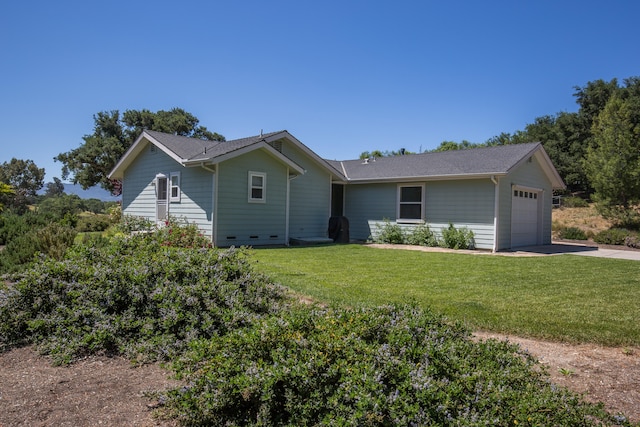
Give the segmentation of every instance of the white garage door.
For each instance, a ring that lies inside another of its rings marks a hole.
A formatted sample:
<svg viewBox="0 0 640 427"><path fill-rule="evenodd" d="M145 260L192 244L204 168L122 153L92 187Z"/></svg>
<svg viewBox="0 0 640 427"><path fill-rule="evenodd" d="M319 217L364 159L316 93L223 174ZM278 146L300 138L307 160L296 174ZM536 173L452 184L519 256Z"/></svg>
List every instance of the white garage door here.
<svg viewBox="0 0 640 427"><path fill-rule="evenodd" d="M526 190L514 188L512 198L512 231L511 235L512 239L512 247L530 246L539 244L538 238L539 234L539 203L541 200L539 191Z"/></svg>

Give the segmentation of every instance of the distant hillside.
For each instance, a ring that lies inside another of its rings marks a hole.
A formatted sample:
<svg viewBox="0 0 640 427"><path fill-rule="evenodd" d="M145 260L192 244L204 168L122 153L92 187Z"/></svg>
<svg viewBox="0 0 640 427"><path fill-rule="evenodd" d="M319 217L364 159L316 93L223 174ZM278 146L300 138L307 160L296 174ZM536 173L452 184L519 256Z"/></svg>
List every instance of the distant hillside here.
<svg viewBox="0 0 640 427"><path fill-rule="evenodd" d="M78 196L82 199L98 199L102 201L115 201L122 200L120 196L114 197L107 191L98 186L92 187L84 191L79 184L63 183L64 187L64 192L69 195L73 194Z"/></svg>
<svg viewBox="0 0 640 427"><path fill-rule="evenodd" d="M64 192L69 195L76 195L82 199L97 199L103 201L121 201L121 196L114 197L107 191L98 186L89 188L90 189L84 190L82 189L81 185L77 184L67 183L63 183L64 187ZM41 195L45 194L45 189L44 187L38 191L37 194Z"/></svg>

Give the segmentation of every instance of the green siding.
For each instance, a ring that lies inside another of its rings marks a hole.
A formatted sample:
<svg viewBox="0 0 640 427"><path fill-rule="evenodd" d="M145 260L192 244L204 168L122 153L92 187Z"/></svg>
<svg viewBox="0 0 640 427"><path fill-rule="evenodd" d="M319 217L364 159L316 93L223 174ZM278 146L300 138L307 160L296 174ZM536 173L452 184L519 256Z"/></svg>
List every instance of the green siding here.
<svg viewBox="0 0 640 427"><path fill-rule="evenodd" d="M345 215L349 221L350 234L350 238L356 240L367 240L371 235L372 231L369 225L370 221L387 219L392 220L396 219L397 186L395 183L386 183L382 184L354 184L345 186L345 202L344 211Z"/></svg>
<svg viewBox="0 0 640 427"><path fill-rule="evenodd" d="M299 238L326 237L330 215L331 197L331 176L326 170L311 159L300 149L287 141L283 141L282 153L305 169L305 173L297 177L290 182L290 238Z"/></svg>
<svg viewBox="0 0 640 427"><path fill-rule="evenodd" d="M241 156L225 161L218 165L217 184L217 232L216 243L220 246L226 246L282 244L286 244L286 211L287 167L264 150L256 150ZM249 171L266 173L266 203L249 203L248 198L248 175Z"/></svg>
<svg viewBox="0 0 640 427"><path fill-rule="evenodd" d="M483 249L493 249L494 196L495 186L488 178L483 180L433 181L425 182L425 223L439 236L442 229L448 227L451 222L456 228L466 227L474 232L477 247ZM351 222L352 238L365 239L376 233L383 219L396 220L397 200L397 184L372 184L347 187L349 212L348 216ZM399 224L405 232L410 232L416 224ZM356 186L358 189L354 207L353 190Z"/></svg>
<svg viewBox="0 0 640 427"><path fill-rule="evenodd" d="M433 231L440 234L442 228L448 227L450 222L457 228L466 227L474 232L476 247L482 249L492 249L494 237L493 229L494 219L494 207L495 185L488 179L473 180L443 181L428 182L426 188L426 222Z"/></svg>
<svg viewBox="0 0 640 427"><path fill-rule="evenodd" d="M212 180L211 173L199 168L184 168L159 149L151 150L150 143L125 171L123 182L123 214L141 217L154 221L156 216L156 201L154 181L156 174L162 173L168 176L173 172L179 172L181 176L180 180L181 198L180 202L171 202L169 208L169 215L179 219L183 218L197 225L203 233L211 238L212 232Z"/></svg>

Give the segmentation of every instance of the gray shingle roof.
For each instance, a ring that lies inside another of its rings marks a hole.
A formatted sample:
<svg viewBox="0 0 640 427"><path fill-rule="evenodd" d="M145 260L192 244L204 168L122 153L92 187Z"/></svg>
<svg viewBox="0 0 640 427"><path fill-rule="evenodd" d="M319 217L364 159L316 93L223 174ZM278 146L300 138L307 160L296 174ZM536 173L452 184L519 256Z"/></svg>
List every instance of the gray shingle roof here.
<svg viewBox="0 0 640 427"><path fill-rule="evenodd" d="M361 160L329 161L337 170L344 171L349 181L413 178L445 178L449 176L482 175L505 174L518 163L529 156L540 147L540 143L519 144L472 149L418 154L371 159L367 162Z"/></svg>
<svg viewBox="0 0 640 427"><path fill-rule="evenodd" d="M176 156L184 160L191 161L205 161L257 143L270 136L281 132L276 132L233 140L227 141L210 141L147 130L146 133L162 144L169 150L173 152Z"/></svg>

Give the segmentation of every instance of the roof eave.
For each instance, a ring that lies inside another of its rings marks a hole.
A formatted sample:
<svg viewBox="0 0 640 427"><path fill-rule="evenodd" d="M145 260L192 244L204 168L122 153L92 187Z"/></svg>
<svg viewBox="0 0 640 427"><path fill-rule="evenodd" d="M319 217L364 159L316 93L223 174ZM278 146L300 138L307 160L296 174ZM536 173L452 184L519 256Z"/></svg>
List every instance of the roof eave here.
<svg viewBox="0 0 640 427"><path fill-rule="evenodd" d="M173 151L169 150L166 146L153 137L144 130L139 137L134 142L120 159L107 176L110 179L122 179L125 171L128 167L142 151L146 146L145 141L154 145L177 162L184 165L185 160L176 155Z"/></svg>
<svg viewBox="0 0 640 427"><path fill-rule="evenodd" d="M263 149L272 156L284 163L299 174L305 174L305 169L275 149L264 140L260 140L255 143L221 155L203 159L184 161L184 166L191 167L200 166L204 164L209 165L214 165L222 162L259 149Z"/></svg>
<svg viewBox="0 0 640 427"><path fill-rule="evenodd" d="M491 173L461 174L442 175L424 176L425 175L417 176L404 176L394 177L374 178L348 179L347 182L355 184L361 184L393 182L411 182L434 181L459 180L462 179L491 179L491 177L500 177L508 175L504 172L489 172Z"/></svg>

